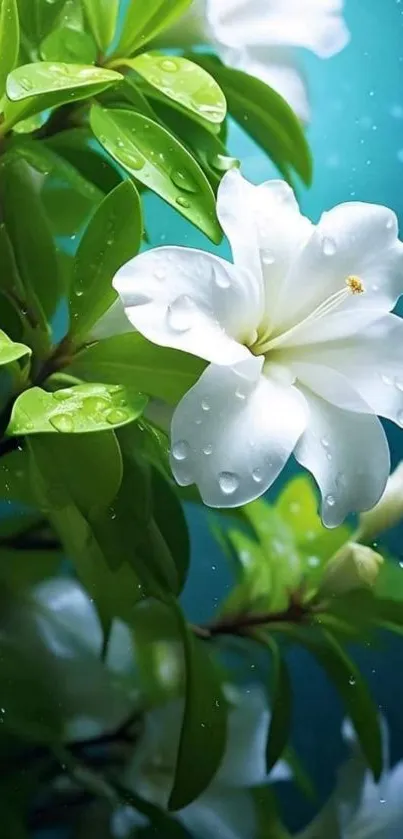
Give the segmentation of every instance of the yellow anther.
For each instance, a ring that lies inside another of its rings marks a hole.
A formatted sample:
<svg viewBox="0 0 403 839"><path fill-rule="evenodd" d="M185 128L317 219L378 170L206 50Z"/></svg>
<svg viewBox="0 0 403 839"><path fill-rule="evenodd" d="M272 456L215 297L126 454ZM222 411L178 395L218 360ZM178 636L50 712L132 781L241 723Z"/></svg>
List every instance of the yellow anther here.
<svg viewBox="0 0 403 839"><path fill-rule="evenodd" d="M350 275L346 280L346 284L353 295L354 294L361 294L365 292L365 288L363 283L359 277L354 275Z"/></svg>

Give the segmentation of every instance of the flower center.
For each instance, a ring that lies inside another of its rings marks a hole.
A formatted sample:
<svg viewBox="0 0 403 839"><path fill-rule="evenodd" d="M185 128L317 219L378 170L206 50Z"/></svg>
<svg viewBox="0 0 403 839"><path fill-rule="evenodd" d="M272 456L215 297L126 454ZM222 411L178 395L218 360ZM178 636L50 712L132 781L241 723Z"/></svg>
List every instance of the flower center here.
<svg viewBox="0 0 403 839"><path fill-rule="evenodd" d="M274 338L270 338L270 334L264 333L258 336L256 341L250 347L251 351L256 355L264 355L280 346L302 327L315 322L332 313L351 295L359 295L365 292L365 288L361 279L355 275L349 275L345 281L345 287L336 292L330 296L318 306L300 322Z"/></svg>

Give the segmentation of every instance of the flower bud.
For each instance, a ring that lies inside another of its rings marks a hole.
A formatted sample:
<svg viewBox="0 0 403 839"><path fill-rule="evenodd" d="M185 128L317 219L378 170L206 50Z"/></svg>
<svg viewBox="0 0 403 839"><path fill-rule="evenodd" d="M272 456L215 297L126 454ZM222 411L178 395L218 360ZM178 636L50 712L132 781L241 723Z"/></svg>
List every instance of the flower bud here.
<svg viewBox="0 0 403 839"><path fill-rule="evenodd" d="M355 537L368 543L373 541L380 533L393 527L399 523L403 517L403 462L402 460L389 478L384 492L380 500L373 509L360 515L358 531Z"/></svg>
<svg viewBox="0 0 403 839"><path fill-rule="evenodd" d="M341 595L360 588L372 588L375 584L384 558L369 547L353 542L349 542L344 545L331 559L327 565L320 585L319 594L324 596Z"/></svg>

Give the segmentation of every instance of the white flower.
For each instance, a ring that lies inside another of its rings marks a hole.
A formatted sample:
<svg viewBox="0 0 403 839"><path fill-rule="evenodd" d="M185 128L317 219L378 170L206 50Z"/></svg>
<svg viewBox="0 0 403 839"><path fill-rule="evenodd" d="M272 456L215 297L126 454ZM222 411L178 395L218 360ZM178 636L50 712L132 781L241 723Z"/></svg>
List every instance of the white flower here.
<svg viewBox="0 0 403 839"><path fill-rule="evenodd" d="M270 716L263 691L255 686L246 691L232 691L231 700L234 704L229 716L227 746L221 766L211 784L197 800L176 814L180 821L193 833L202 839L250 839L254 834L254 805L247 788L265 784L269 780L265 766L265 750ZM166 807L171 789L182 715L182 704L178 701L150 712L146 716L143 740L137 745L133 760L124 779L124 784L146 799L161 807ZM114 815L115 835L121 837L132 835L132 826L142 824L143 818L125 808ZM289 779L291 774L285 763L279 762L269 777L271 782Z"/></svg>
<svg viewBox="0 0 403 839"><path fill-rule="evenodd" d="M207 252L166 246L142 254L120 269L114 281L131 324L151 341L197 355L211 363L176 408L172 422L172 470L179 485L196 483L206 505L231 508L248 502L268 490L293 451L297 460L314 474L323 496L322 519L327 526L337 526L349 512L368 510L380 499L390 470L387 440L377 414L403 424L403 329L401 319L390 313L403 289L403 244L397 240L397 218L391 210L375 205L347 202L322 215L317 227L301 215L291 189L282 181L272 181L255 188L234 170L224 176L218 194L217 214L232 247L234 265Z"/></svg>
<svg viewBox="0 0 403 839"><path fill-rule="evenodd" d="M285 98L303 120L307 120L309 116L308 97L303 72L299 69L293 48L306 48L322 58L327 58L341 51L349 41L349 33L342 16L343 0L194 0L187 14L182 17L172 30L162 35L169 45L194 45L209 42L217 51L224 63L231 67L243 70L269 84Z"/></svg>
<svg viewBox="0 0 403 839"><path fill-rule="evenodd" d="M373 780L358 745L353 736L350 724L345 722L343 731L352 748L353 753L351 758L341 769L336 789L328 802L313 823L298 835L297 839L401 839L403 823L403 761L390 770L387 730L383 727L384 761L385 768L378 783Z"/></svg>

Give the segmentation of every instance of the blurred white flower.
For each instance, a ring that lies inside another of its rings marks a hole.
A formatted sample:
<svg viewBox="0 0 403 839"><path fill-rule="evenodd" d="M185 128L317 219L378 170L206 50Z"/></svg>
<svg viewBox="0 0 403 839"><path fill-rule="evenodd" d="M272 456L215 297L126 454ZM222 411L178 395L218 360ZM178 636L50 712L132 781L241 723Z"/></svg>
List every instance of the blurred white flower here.
<svg viewBox="0 0 403 839"><path fill-rule="evenodd" d="M229 716L227 748L221 766L211 784L197 800L176 814L177 818L193 833L201 839L250 839L254 834L255 817L253 801L247 789L269 782L265 765L265 748L269 723L269 713L264 693L257 686L245 691L232 691L231 700L233 707ZM131 764L124 779L126 787L131 788L144 798L161 807L166 807L171 789L183 708L182 704L178 701L149 713L146 718L143 740L139 742ZM114 835L122 839L131 835L132 827L143 824L143 817L126 807L117 811L113 817ZM279 762L270 775L270 782L290 779L290 772L285 763Z"/></svg>
<svg viewBox="0 0 403 839"><path fill-rule="evenodd" d="M372 588L378 579L379 573L384 560L381 555L367 546L354 542L346 542L329 561L326 566L321 580L318 595L325 596L341 595L362 588Z"/></svg>
<svg viewBox="0 0 403 839"><path fill-rule="evenodd" d="M388 735L385 725L383 730L384 750L384 771L378 783L374 782L357 743L354 738L350 724L344 723L343 732L352 749L352 757L341 769L335 791L319 815L303 832L298 834L297 839L401 839L403 832L403 761L391 769L389 761Z"/></svg>
<svg viewBox="0 0 403 839"><path fill-rule="evenodd" d="M40 583L29 592L9 600L7 610L3 616L0 632L3 639L10 637L14 646L22 651L23 655L37 662L52 686L52 692L65 724L65 739L83 739L95 737L106 731L112 731L128 717L133 710L134 701L128 690L124 689L117 674L123 669L127 670L127 663L130 658L128 633L122 623L115 622L111 632L108 657L105 665L101 657L103 633L95 607L85 591L76 581L62 578L55 578Z"/></svg>
<svg viewBox="0 0 403 839"><path fill-rule="evenodd" d="M113 280L131 324L152 342L191 353L211 363L176 408L172 422L172 470L179 485L197 484L205 504L215 507L234 507L251 501L269 489L291 454L314 474L323 496L322 517L326 526L337 526L349 512L373 508L385 488L390 466L387 441L377 414L403 424L403 323L390 313L403 289L403 244L399 241L396 215L385 207L361 203L345 203L323 214L317 226L301 215L292 190L283 181L271 181L255 187L234 170L225 174L219 189L217 208L219 219L232 247L234 265L209 253L186 248L162 247L141 254L121 268Z"/></svg>
<svg viewBox="0 0 403 839"><path fill-rule="evenodd" d="M236 69L241 69L267 83L281 94L289 103L302 120L309 119L309 101L304 76L298 64L295 48L306 48L322 58L328 58L340 52L349 41L349 33L342 15L344 0L193 0L189 10L172 29L163 34L163 40L173 46L191 46L206 43L214 47L225 64Z"/></svg>
<svg viewBox="0 0 403 839"><path fill-rule="evenodd" d="M357 538L367 542L373 541L380 533L397 525L403 519L403 462L402 460L389 478L384 492L377 505L370 511L360 516Z"/></svg>

